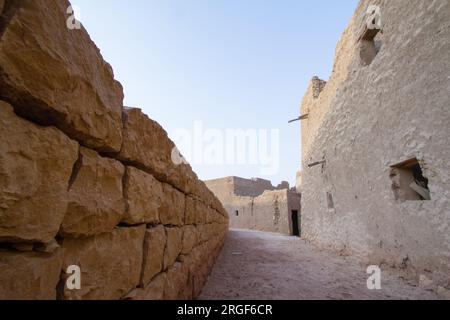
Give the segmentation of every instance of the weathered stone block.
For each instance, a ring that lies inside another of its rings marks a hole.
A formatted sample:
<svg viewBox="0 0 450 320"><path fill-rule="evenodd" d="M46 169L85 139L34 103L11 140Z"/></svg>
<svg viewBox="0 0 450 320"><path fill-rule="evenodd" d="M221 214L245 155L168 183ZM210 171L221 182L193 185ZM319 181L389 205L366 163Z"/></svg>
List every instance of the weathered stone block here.
<svg viewBox="0 0 450 320"><path fill-rule="evenodd" d="M193 292L194 288L193 287L193 279L189 270L186 265L187 271L187 281L184 286L184 288L182 288L178 295L178 300L190 300L194 299Z"/></svg>
<svg viewBox="0 0 450 320"><path fill-rule="evenodd" d="M183 264L178 262L167 271L166 283L164 293L164 300L177 300L181 298L185 290L188 285L188 281L189 269Z"/></svg>
<svg viewBox="0 0 450 320"><path fill-rule="evenodd" d="M217 217L219 214L216 210L211 207L207 207L206 222L207 223L213 223L218 222L218 217Z"/></svg>
<svg viewBox="0 0 450 320"><path fill-rule="evenodd" d="M12 243L12 248L20 252L30 252L34 250L34 244L32 243L14 243L13 245Z"/></svg>
<svg viewBox="0 0 450 320"><path fill-rule="evenodd" d="M203 243L209 240L211 237L213 225L209 224L205 225L200 225L197 227L198 231L198 233L199 243Z"/></svg>
<svg viewBox="0 0 450 320"><path fill-rule="evenodd" d="M124 161L142 166L153 173L157 178L161 178L167 179L165 172L167 172L171 163L170 157L172 150L175 146L169 139L165 130L156 122L152 120L139 109L135 108L125 108L123 111L123 144L119 154L118 158Z"/></svg>
<svg viewBox="0 0 450 320"><path fill-rule="evenodd" d="M158 226L147 230L146 232L144 244L143 267L141 281L140 286L144 288L147 286L154 277L154 276L163 271L164 263L164 256L166 245L167 240L165 228L162 226Z"/></svg>
<svg viewBox="0 0 450 320"><path fill-rule="evenodd" d="M165 250L164 263L164 270L166 270L172 266L175 262L180 254L182 249L182 230L179 228L166 228L167 241Z"/></svg>
<svg viewBox="0 0 450 320"><path fill-rule="evenodd" d="M84 145L106 152L119 151L121 144L121 116L123 101L122 85L115 81L111 67L103 59L99 50L92 41L84 28L71 30L66 26L69 16L66 12L70 4L67 0L55 1L31 1L17 0L4 9L11 18L6 25L0 39L0 97L12 103L17 113L40 123L55 125L75 140L82 141Z"/></svg>
<svg viewBox="0 0 450 320"><path fill-rule="evenodd" d="M69 290L64 287L63 294L63 298L69 300L113 300L121 298L138 286L141 273L143 250L143 244L146 227L144 225L139 227L121 228L117 228L111 233L104 234L85 239L65 239L62 246L64 250L64 257L63 270L66 270L69 265L76 265L80 267L82 274L81 283L82 287L81 290Z"/></svg>
<svg viewBox="0 0 450 320"><path fill-rule="evenodd" d="M163 191L164 195L162 203L160 209L160 220L162 224L166 225L170 225L179 226L183 225L185 213L185 200L186 196L181 192L177 190L168 184L163 184Z"/></svg>
<svg viewBox="0 0 450 320"><path fill-rule="evenodd" d="M211 270L211 261L215 262L214 261L217 256L217 249L212 251L212 246L207 243L205 243L194 248L190 255L184 256L183 263L189 270L189 277L184 294L185 295L181 297L185 299L187 294L190 298L194 298L198 297L201 292Z"/></svg>
<svg viewBox="0 0 450 320"><path fill-rule="evenodd" d="M228 218L228 214L220 201L214 194L207 186L204 181L199 180L197 181L196 181L194 190L191 194L195 195L196 198L202 199L203 203L208 206L211 207L216 210L222 215Z"/></svg>
<svg viewBox="0 0 450 320"><path fill-rule="evenodd" d="M78 150L78 144L70 139L58 130L54 128L44 128L31 123L15 115L11 106L5 102L0 102L0 241L23 241L50 242L57 234L67 208L67 189L73 166L77 158Z"/></svg>
<svg viewBox="0 0 450 320"><path fill-rule="evenodd" d="M61 269L63 258L61 249L53 254L29 253L5 252L0 252L0 300L55 300L57 296L56 288L60 278Z"/></svg>
<svg viewBox="0 0 450 320"><path fill-rule="evenodd" d="M197 200L190 196L186 196L185 203L185 224L190 224L188 225L195 224L196 220L197 204Z"/></svg>
<svg viewBox="0 0 450 320"><path fill-rule="evenodd" d="M157 180L151 175L144 172L133 167L127 167L125 180L124 181L124 193L128 204L126 213L122 221L124 223L132 225L140 224L142 223L155 224L159 222L159 212L165 197L163 189L163 184Z"/></svg>
<svg viewBox="0 0 450 320"><path fill-rule="evenodd" d="M206 250L205 252L206 246L203 245L196 247L192 254L192 258L190 266L190 270L192 278L193 292L193 297L198 297L200 294L206 281L208 274L208 268L205 262Z"/></svg>
<svg viewBox="0 0 450 320"><path fill-rule="evenodd" d="M194 197L201 199L206 203L210 203L213 201L213 197L214 197L211 191L207 188L206 184L202 181L197 179L193 185L193 189L191 193Z"/></svg>
<svg viewBox="0 0 450 320"><path fill-rule="evenodd" d="M207 207L204 203L196 198L187 195L186 199L185 222L185 224L201 224L206 222Z"/></svg>
<svg viewBox="0 0 450 320"><path fill-rule="evenodd" d="M197 229L195 226L189 225L188 226L184 226L182 229L183 238L182 245L182 249L181 253L184 254L189 254L196 245L198 242L198 234Z"/></svg>
<svg viewBox="0 0 450 320"><path fill-rule="evenodd" d="M60 247L59 243L54 239L48 243L36 243L34 246L34 250L38 252L45 253L53 253L57 251Z"/></svg>
<svg viewBox="0 0 450 320"><path fill-rule="evenodd" d="M167 282L166 277L166 273L161 273L154 278L145 288L138 288L134 290L125 297L124 300L164 300L164 293L166 282Z"/></svg>
<svg viewBox="0 0 450 320"><path fill-rule="evenodd" d="M81 147L78 161L75 167L72 181L69 191L69 201L67 211L61 227L60 234L64 236L75 237L87 237L102 233L111 232L119 223L125 211L125 203L123 198L122 181L125 169L121 163L115 160L101 157L94 151Z"/></svg>
<svg viewBox="0 0 450 320"><path fill-rule="evenodd" d="M223 215L223 213L214 209L210 212L210 222L213 222L221 224L228 225L228 217Z"/></svg>
<svg viewBox="0 0 450 320"><path fill-rule="evenodd" d="M167 174L167 181L172 185L181 190L186 194L191 194L195 183L199 181L198 177L191 167L186 161L180 164L175 162L178 156L174 156L171 154L171 167ZM172 153L177 154L181 156L178 149L173 149Z"/></svg>
<svg viewBox="0 0 450 320"><path fill-rule="evenodd" d="M139 109L135 108L125 108L123 114L123 144L120 152L117 157L123 161L144 169L152 174L159 180L170 184L181 190L185 193L188 193L190 186L196 182L196 177L191 168L187 164L176 165L172 159L172 155L175 149L175 144L169 139L166 131L156 122L152 120Z"/></svg>

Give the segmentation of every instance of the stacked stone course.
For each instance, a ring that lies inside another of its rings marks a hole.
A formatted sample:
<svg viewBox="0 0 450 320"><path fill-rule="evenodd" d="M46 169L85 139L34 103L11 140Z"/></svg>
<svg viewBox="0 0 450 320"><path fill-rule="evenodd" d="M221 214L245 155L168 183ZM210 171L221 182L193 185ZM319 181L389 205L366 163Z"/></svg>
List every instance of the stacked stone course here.
<svg viewBox="0 0 450 320"><path fill-rule="evenodd" d="M218 200L187 164L176 165L172 160L174 145L163 128L136 108L124 108L122 87L114 78L111 67L106 63L84 28L71 30L66 25L70 3L64 0L0 0L0 286L0 299L192 299L198 296L220 250L228 230L228 215ZM81 290L69 290L66 284L68 266L77 265L81 270Z"/></svg>

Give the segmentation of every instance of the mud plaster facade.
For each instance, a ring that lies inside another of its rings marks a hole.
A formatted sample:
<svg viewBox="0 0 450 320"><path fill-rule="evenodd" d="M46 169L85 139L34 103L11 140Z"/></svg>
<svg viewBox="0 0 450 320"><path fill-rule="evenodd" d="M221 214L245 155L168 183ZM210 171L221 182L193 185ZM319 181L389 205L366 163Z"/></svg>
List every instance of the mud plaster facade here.
<svg viewBox="0 0 450 320"><path fill-rule="evenodd" d="M224 241L228 228L228 216L219 201L197 177L189 165L176 165L170 160L175 146L163 129L138 109L123 107L122 85L115 81L111 67L105 62L84 28L71 30L66 27L68 2L63 0L0 0L0 299L192 299L199 295ZM72 290L66 284L68 267L73 265L81 269L81 288Z"/></svg>
<svg viewBox="0 0 450 320"><path fill-rule="evenodd" d="M296 220L299 228L301 219L300 202L300 195L294 191L289 189L288 183L283 183L276 187L272 186L271 182L263 179L245 179L237 177L227 177L227 178L205 181L206 184L220 200L227 211L230 218L230 227L237 229L247 229L293 235L295 227L293 223L293 211L297 212Z"/></svg>
<svg viewBox="0 0 450 320"><path fill-rule="evenodd" d="M359 5L351 22L338 43L333 71L327 84L314 77L304 97L300 113L309 117L302 122L302 162L301 179L303 236L309 241L322 247L364 256L368 263L382 265L387 264L407 270L413 278L432 279L435 285L450 288L450 151L449 147L450 137L450 0L423 1L419 0L371 1L363 0ZM382 29L374 37L365 30L367 7L373 3L381 8ZM428 182L431 200L426 200L411 189L414 174L408 162L417 168L417 164Z"/></svg>

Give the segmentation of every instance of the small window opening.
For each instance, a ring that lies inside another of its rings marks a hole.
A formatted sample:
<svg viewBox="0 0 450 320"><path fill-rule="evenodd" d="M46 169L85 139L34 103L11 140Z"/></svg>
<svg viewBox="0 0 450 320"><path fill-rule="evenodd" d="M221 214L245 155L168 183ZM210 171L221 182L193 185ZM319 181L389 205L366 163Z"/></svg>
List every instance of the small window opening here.
<svg viewBox="0 0 450 320"><path fill-rule="evenodd" d="M327 193L327 203L328 209L334 209L334 202L332 193L328 192Z"/></svg>
<svg viewBox="0 0 450 320"><path fill-rule="evenodd" d="M429 184L429 180L423 176L423 172L418 160L414 158L393 166L391 168L390 176L392 183L392 188L396 201L402 202L411 201L422 201L431 200L431 196L428 184Z"/></svg>
<svg viewBox="0 0 450 320"><path fill-rule="evenodd" d="M360 39L360 54L361 60L363 65L366 66L370 65L377 55L381 49L382 45L380 38L380 33L381 29L370 29L366 28Z"/></svg>
<svg viewBox="0 0 450 320"><path fill-rule="evenodd" d="M235 216L239 216L239 211L237 209L235 212Z"/></svg>

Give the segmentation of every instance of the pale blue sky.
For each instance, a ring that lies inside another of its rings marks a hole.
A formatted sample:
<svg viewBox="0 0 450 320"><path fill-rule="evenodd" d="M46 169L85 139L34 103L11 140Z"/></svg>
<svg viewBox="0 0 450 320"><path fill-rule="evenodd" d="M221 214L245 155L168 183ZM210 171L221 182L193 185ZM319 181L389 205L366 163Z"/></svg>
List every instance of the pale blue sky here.
<svg viewBox="0 0 450 320"><path fill-rule="evenodd" d="M204 128L225 129L280 129L280 168L275 175L264 176L257 165L206 165L191 163L201 179L208 179L234 175L249 178L259 176L272 180L275 185L284 179L294 184L296 171L300 168L300 123L287 125L287 121L299 115L299 105L311 77L315 75L327 80L331 72L336 44L349 21L357 4L357 0L325 0L319 1L305 0L74 0L71 2L81 9L81 20L105 58L113 67L116 78L124 86L126 106L139 107L153 119L157 121L172 135L176 129L193 129L194 121L202 121Z"/></svg>

